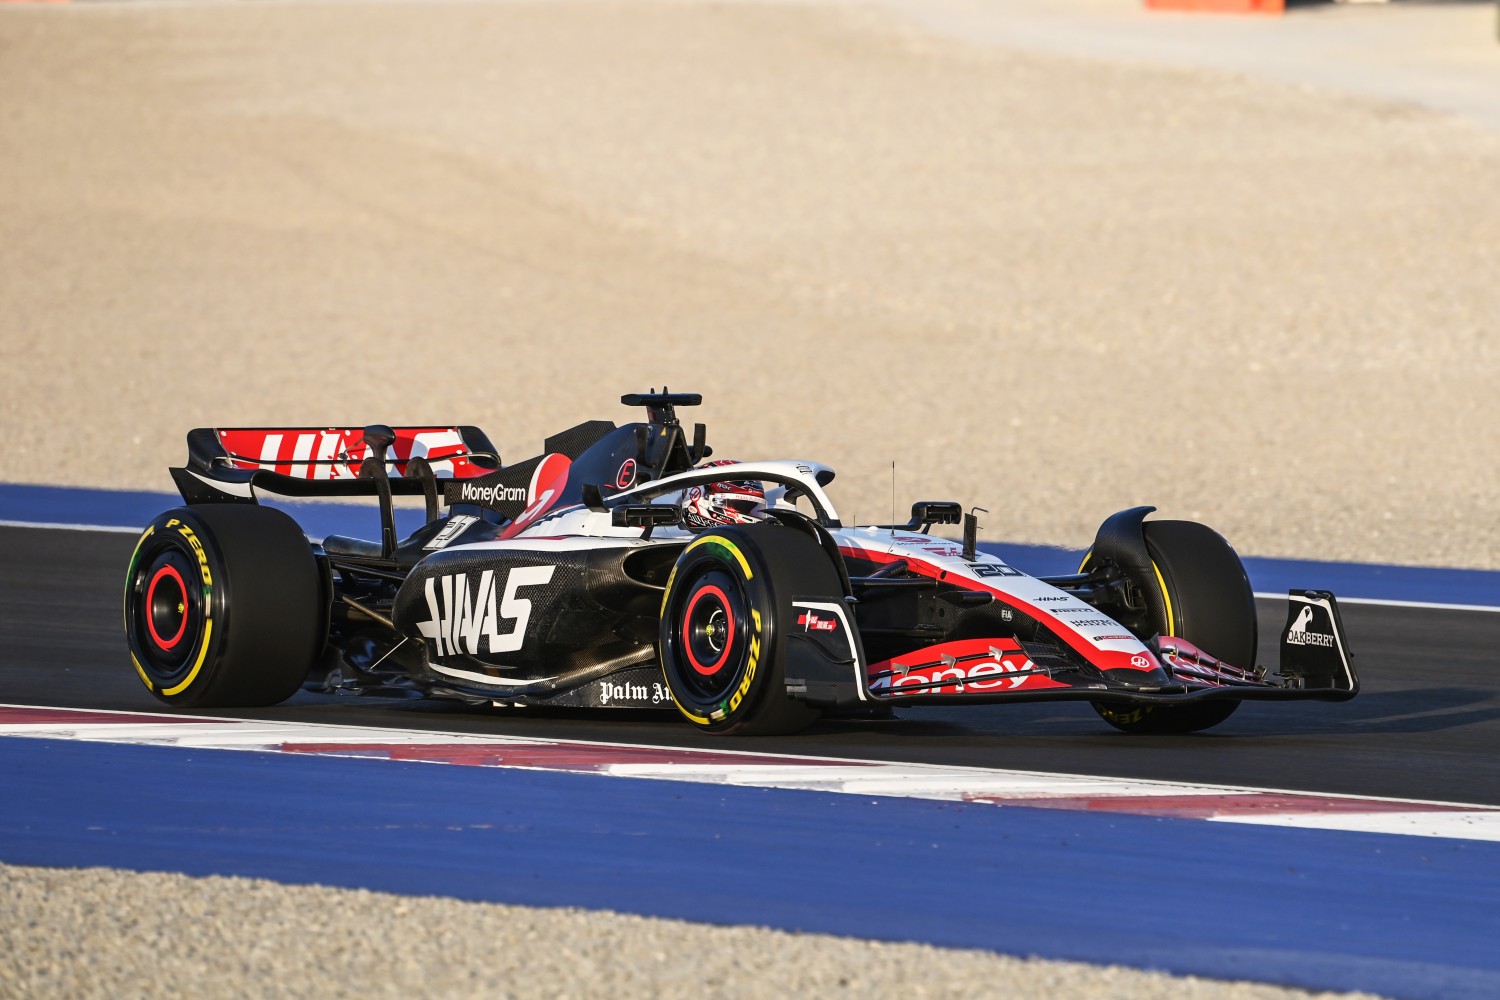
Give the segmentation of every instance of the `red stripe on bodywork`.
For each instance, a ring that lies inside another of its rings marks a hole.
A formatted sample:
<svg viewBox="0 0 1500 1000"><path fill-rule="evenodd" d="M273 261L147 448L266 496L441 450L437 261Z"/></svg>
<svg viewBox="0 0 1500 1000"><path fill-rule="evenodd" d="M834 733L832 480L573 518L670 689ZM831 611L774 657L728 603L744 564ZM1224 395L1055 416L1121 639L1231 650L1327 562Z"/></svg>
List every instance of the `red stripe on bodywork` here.
<svg viewBox="0 0 1500 1000"><path fill-rule="evenodd" d="M909 695L949 694L971 692L1006 692L1023 689L1066 688L1070 686L1042 673L1027 673L1036 668L1014 639L1007 638L955 640L931 646L869 665L866 670L869 677L877 678L885 674L890 699L901 697L903 688L910 688ZM941 661L943 654L956 659L951 666ZM940 685L931 686L937 680L948 681Z"/></svg>
<svg viewBox="0 0 1500 1000"><path fill-rule="evenodd" d="M568 456L558 453L553 453L545 456L534 472L528 488L528 505L504 530L499 537L503 540L513 538L550 511L557 507L563 497L572 463Z"/></svg>
<svg viewBox="0 0 1500 1000"><path fill-rule="evenodd" d="M990 593L1007 604L1047 624L1052 632L1076 652L1101 669L1129 669L1144 673L1156 667L1148 658L1145 667L1133 661L1143 658L1143 654L1101 649L1084 638L1073 624L1050 613L1024 597L1009 593L992 585L951 573L910 553L896 554L844 544L838 547L843 556L886 564L904 560L915 573L943 582L951 576L965 589Z"/></svg>

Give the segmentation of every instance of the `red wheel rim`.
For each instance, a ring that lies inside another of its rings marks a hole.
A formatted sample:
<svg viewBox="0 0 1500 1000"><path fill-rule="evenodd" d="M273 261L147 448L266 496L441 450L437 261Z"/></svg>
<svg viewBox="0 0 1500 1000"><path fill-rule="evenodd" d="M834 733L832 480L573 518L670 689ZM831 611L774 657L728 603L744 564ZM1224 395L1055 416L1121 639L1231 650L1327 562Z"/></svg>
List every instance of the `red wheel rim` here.
<svg viewBox="0 0 1500 1000"><path fill-rule="evenodd" d="M717 673L727 661L733 645L735 624L728 597L722 589L714 585L707 585L694 592L683 612L683 646L689 665L701 676L711 676ZM711 644L713 631L723 628L724 644L716 656L707 664L700 662L693 650L694 612L700 600L706 595L715 598L716 610L723 615L722 625L713 621L714 610L710 612L710 617L704 628Z"/></svg>
<svg viewBox="0 0 1500 1000"><path fill-rule="evenodd" d="M149 632L156 645L163 650L171 650L180 642L186 631L188 616L188 602L185 582L176 568L169 564L164 564L157 569L148 586L145 603L146 613L145 617ZM156 588L163 578L169 576L175 581L180 597L179 607L181 615L176 633L169 639L164 639L157 630L154 599Z"/></svg>

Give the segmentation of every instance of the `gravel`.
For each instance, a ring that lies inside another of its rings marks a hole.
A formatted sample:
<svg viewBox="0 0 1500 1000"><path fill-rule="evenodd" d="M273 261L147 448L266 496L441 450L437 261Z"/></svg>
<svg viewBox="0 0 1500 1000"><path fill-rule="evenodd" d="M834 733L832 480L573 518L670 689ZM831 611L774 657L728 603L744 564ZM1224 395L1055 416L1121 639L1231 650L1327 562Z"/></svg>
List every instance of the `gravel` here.
<svg viewBox="0 0 1500 1000"><path fill-rule="evenodd" d="M699 414L720 457L816 457L841 470L834 496L847 516L882 521L917 498L952 498L987 508L986 537L1085 546L1104 515L1141 502L1216 526L1245 554L1500 568L1494 508L1500 477L1492 429L1500 422L1500 134L1405 103L1186 67L1029 51L952 38L860 4L435 2L85 5L5 10L1 20L0 361L10 373L0 480L164 489L190 426L450 420L483 425L509 460L535 455L545 435L587 416L631 420L616 394L665 384L707 395Z"/></svg>
<svg viewBox="0 0 1500 1000"><path fill-rule="evenodd" d="M1314 994L1258 984L1240 984L1065 962L1029 961L979 951L939 949L920 944L871 942L745 927L716 927L602 912L514 907L231 878L0 866L1 997L125 998L146 996L363 998L400 997L652 998L873 997L1153 998L1157 1000L1285 1000Z"/></svg>

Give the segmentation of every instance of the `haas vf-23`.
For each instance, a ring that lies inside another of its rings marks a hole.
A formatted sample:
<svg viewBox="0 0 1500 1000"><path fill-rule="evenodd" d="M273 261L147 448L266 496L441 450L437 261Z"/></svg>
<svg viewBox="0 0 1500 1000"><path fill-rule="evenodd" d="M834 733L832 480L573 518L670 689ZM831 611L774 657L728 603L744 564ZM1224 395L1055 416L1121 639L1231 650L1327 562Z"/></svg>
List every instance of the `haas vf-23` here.
<svg viewBox="0 0 1500 1000"><path fill-rule="evenodd" d="M125 622L133 668L152 694L168 704L197 707L262 706L311 690L445 698L499 706L668 708L708 733L795 733L823 715L880 715L905 705L1080 699L1118 730L1182 734L1220 724L1246 699L1349 699L1359 688L1332 593L1292 591L1276 674L1257 666L1257 607L1239 557L1217 532L1191 521L1148 519L1149 506L1106 518L1076 574L1035 577L978 548L974 518L952 502L918 502L905 525L845 525L828 492L834 470L812 460L710 462L703 425L683 428L676 410L701 403L699 395L654 393L622 397L646 417L623 425L589 420L549 437L538 456L507 466L482 431L468 426L198 429L188 434L189 461L171 471L185 504L152 520L131 557L125 594ZM380 537L309 539L290 515L257 502L262 491L292 497L374 497L380 505ZM426 522L404 538L396 529L395 497L423 498ZM961 541L933 536L933 525L961 525Z"/></svg>

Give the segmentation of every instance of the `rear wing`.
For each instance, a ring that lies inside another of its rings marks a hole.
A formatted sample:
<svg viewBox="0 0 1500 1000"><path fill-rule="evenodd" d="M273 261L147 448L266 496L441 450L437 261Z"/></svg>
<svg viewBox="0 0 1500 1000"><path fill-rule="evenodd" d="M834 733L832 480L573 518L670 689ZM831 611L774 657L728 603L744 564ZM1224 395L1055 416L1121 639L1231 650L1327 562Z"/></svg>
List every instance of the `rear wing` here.
<svg viewBox="0 0 1500 1000"><path fill-rule="evenodd" d="M482 430L472 426L371 426L366 427L298 428L198 428L188 432L188 463L170 473L187 503L255 502L254 487L291 497L352 497L388 494L404 496L432 495L438 479L465 479L486 475L502 467L498 453ZM371 458L383 459L384 476L374 476L365 463Z"/></svg>

